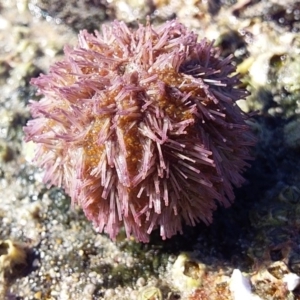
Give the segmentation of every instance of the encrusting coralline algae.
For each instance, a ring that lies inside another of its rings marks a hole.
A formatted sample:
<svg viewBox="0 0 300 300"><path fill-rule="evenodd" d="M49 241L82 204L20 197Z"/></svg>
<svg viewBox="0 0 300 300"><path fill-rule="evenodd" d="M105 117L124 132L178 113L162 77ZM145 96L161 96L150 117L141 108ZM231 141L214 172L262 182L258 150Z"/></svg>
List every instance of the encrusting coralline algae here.
<svg viewBox="0 0 300 300"><path fill-rule="evenodd" d="M42 100L30 104L32 118L25 128L26 140L38 144L35 159L37 165L45 169L44 182L50 185L62 186L71 197L73 202L80 205L97 230L106 232L114 240L121 227L125 227L127 236L133 235L139 241L147 242L153 229L159 228L162 238L169 238L178 232L182 232L182 224L194 225L201 221L207 224L212 223L212 213L216 208L216 202L228 207L234 199L233 187L241 185L244 180L241 174L248 165L246 160L251 159L250 149L256 141L245 121L247 117L236 104L236 100L247 97L247 91L239 86L240 82L230 58L221 59L213 44L205 39L197 41L198 36L174 19L156 28L148 22L144 27L141 23L137 29L130 29L122 22L115 21L110 25L103 25L101 33L90 34L86 31L80 31L78 47L65 47L65 59L55 64L47 75L41 75L31 81L43 96Z"/></svg>

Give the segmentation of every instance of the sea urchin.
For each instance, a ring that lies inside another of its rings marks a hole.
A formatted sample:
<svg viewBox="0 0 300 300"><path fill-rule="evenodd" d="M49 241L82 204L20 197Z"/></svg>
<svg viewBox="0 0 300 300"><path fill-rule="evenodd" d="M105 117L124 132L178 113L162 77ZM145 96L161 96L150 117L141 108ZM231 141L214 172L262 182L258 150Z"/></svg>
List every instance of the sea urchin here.
<svg viewBox="0 0 300 300"><path fill-rule="evenodd" d="M194 225L200 221L208 224L212 222L212 214L217 202L228 207L234 199L233 186L240 186L244 180L241 173L248 164L244 161L250 158L249 149L254 139L249 127L245 122L246 116L235 103L239 99L244 98L248 93L237 85L241 83L229 58L221 59L211 43L204 39L198 42L196 35L174 19L156 28L149 23L134 30L129 28L122 22L115 21L110 25L103 25L101 33L90 34L86 31L80 31L78 46L74 48L66 47L64 60L55 64L47 75L41 75L31 81L44 97L38 102L31 101L30 108L33 118L25 127L26 141L32 141L38 144L35 159L37 165L45 169L44 182L50 185L62 186L71 197L73 202L80 205L97 230L106 232L114 239L123 225L128 236L132 235L139 241L147 242L153 229L158 228L163 239L182 231L182 224Z"/></svg>

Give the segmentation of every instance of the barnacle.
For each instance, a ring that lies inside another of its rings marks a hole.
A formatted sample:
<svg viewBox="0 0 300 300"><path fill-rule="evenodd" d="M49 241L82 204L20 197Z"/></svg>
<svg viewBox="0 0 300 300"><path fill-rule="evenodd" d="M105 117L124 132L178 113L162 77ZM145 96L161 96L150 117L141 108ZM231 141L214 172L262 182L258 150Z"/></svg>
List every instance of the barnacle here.
<svg viewBox="0 0 300 300"><path fill-rule="evenodd" d="M25 250L24 247L17 243L15 243L10 240L3 240L1 241L0 242L0 273L4 275L8 274L13 272L15 267L21 265L25 266L27 264L26 261L27 255Z"/></svg>

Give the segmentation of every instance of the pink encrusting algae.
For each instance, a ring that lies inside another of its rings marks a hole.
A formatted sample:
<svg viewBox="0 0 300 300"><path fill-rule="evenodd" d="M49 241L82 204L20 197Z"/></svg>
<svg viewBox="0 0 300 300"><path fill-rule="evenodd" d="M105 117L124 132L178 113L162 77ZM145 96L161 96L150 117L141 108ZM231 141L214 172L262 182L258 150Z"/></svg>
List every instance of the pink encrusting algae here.
<svg viewBox="0 0 300 300"><path fill-rule="evenodd" d="M44 97L39 102L32 101L30 107L32 118L25 127L26 141L32 141L38 144L35 159L37 165L45 169L44 181L49 185L62 186L71 197L73 202L80 205L97 230L106 232L113 240L124 225L127 236L134 236L138 241L148 242L150 233L158 227L163 240L181 231L183 223L193 226L201 221L207 224L212 223L212 214L218 202L227 207L234 201L233 187L241 185L244 180L240 173L248 166L246 160L251 159L250 148L255 143L255 139L245 121L247 117L236 104L236 100L247 97L247 92L239 86L240 82L230 58L221 59L212 43L204 39L197 42L197 36L174 19L156 28L149 23L134 30L127 27L125 23L116 21L109 25L102 25L102 33L91 34L84 30L79 33L79 45L75 48L65 47L65 60L55 64L47 75L41 75L31 81Z"/></svg>

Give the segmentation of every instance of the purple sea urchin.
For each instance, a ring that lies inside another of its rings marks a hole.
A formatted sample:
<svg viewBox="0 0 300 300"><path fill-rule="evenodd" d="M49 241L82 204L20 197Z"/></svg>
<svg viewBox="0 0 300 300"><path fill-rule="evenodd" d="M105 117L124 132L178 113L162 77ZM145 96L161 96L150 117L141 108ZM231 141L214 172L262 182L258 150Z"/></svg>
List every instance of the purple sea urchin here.
<svg viewBox="0 0 300 300"><path fill-rule="evenodd" d="M255 142L243 114L235 102L247 95L246 91L238 87L239 80L229 58L222 60L211 43L204 39L198 42L197 35L189 31L181 24L174 20L157 27L139 25L138 29L132 30L121 21L102 26L102 33L91 34L86 31L79 32L79 46L73 49L66 47L64 60L55 64L48 75L43 75L31 81L44 96L39 102L31 101L30 108L33 118L25 127L26 141L33 141L38 144L35 160L39 166L45 169L44 183L63 187L75 203L79 204L99 232L105 231L114 239L123 225L128 236L132 235L139 241L148 242L151 231L159 227L162 238L168 238L182 230L182 224L194 225L200 221L208 224L212 222L212 213L218 202L228 207L234 199L233 186L240 186L244 180L240 173L244 170L250 157L249 148Z"/></svg>

